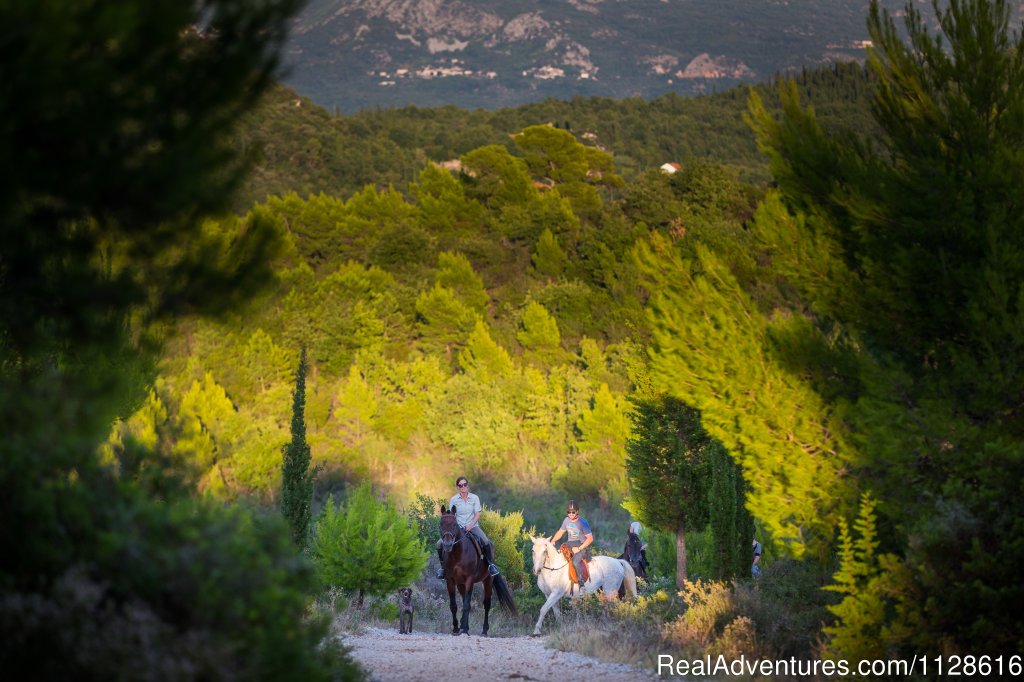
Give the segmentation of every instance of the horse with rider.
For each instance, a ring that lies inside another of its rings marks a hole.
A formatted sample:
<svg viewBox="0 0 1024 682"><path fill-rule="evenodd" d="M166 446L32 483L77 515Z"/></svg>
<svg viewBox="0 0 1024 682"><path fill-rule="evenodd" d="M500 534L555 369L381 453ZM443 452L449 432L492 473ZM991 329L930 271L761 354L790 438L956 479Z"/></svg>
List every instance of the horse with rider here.
<svg viewBox="0 0 1024 682"><path fill-rule="evenodd" d="M559 600L565 595L574 596L602 592L606 599L624 598L628 592L629 597L637 597L635 574L628 561L606 556L587 557L587 550L593 543L593 533L588 521L580 516L578 503L571 499L567 506L565 518L560 528L551 538L541 537L531 537L533 544L533 569L539 588L547 597L535 626L534 635L540 635L542 622L548 610L554 609L556 617L560 617ZM567 540L559 550L555 544L563 535L567 535Z"/></svg>
<svg viewBox="0 0 1024 682"><path fill-rule="evenodd" d="M482 509L479 497L469 492L469 482L463 475L456 479L458 491L451 499L447 508L441 508L440 525L440 538L436 544L441 566L437 577L446 580L453 623L453 635L468 634L468 620L475 583L482 583L484 588L483 603L485 613L482 634L488 635L492 590L496 592L502 609L518 616L516 604L511 591L494 561L493 545L478 524ZM458 607L455 596L456 589L462 598L462 616L458 619Z"/></svg>

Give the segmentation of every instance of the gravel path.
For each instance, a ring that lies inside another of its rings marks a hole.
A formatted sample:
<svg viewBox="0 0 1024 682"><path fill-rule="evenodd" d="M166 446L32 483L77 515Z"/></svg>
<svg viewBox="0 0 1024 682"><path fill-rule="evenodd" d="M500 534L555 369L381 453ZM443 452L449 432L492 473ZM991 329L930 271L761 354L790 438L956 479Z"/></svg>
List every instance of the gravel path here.
<svg viewBox="0 0 1024 682"><path fill-rule="evenodd" d="M546 649L541 638L507 637L453 636L449 634L425 633L401 635L395 629L367 628L363 635L344 635L343 642L352 648L353 657L368 671L375 682L435 682L454 679L517 680L563 682L570 680L584 679L590 682L640 682L658 680L652 671L638 669L623 664L607 663L577 654Z"/></svg>

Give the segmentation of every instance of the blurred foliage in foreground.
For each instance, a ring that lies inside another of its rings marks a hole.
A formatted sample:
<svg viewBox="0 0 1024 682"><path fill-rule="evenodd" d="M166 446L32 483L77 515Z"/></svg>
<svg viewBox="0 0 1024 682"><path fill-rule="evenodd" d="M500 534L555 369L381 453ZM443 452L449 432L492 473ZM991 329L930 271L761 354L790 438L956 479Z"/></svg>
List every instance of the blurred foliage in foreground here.
<svg viewBox="0 0 1024 682"><path fill-rule="evenodd" d="M276 247L276 232L257 216L244 221L204 222L201 217L219 209L240 180L246 160L233 152L228 135L234 123L270 82L289 17L298 5L292 0L179 2L175 0L5 2L0 18L0 202L0 423L5 434L0 449L0 668L15 679L357 679L359 672L318 621L306 619L312 573L291 545L283 522L252 510L197 499L167 471L176 465L159 453L153 433L124 434L108 467L95 456L116 417L145 402L162 327L182 314L209 314L240 303L269 279L268 256Z"/></svg>

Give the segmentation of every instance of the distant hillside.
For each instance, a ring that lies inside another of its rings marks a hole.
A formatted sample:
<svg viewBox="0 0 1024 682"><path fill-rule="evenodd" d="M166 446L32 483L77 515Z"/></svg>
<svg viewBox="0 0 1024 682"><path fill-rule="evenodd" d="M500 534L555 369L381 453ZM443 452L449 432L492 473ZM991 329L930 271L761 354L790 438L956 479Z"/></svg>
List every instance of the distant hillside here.
<svg viewBox="0 0 1024 682"><path fill-rule="evenodd" d="M590 96L652 98L671 92L689 95L723 90L738 83L765 81L774 74L838 62L861 61L865 58L867 1L855 0L502 0L312 0L295 22L287 56L292 71L286 82L300 93L329 108L349 112L365 107L417 105L499 108L556 97ZM882 6L898 13L905 0L882 0Z"/></svg>
<svg viewBox="0 0 1024 682"><path fill-rule="evenodd" d="M302 196L323 192L337 196L349 196L367 184L390 185L403 189L416 177L427 160L439 161L456 158L477 147L493 143L511 147L510 135L530 125L549 123L572 131L582 143L612 152L619 171L627 178L666 162L707 157L738 168L742 178L755 181L768 179L764 164L744 119L750 86L737 86L717 94L688 98L669 93L652 101L577 97L567 101L552 100L494 111L469 111L452 106L430 109L411 107L335 116L285 87L276 88L248 118L238 132L239 148L263 150L255 170L235 204L240 212L269 195L293 191ZM868 115L871 84L865 71L854 63L794 74L807 101L812 103L825 125L867 131L873 126ZM770 105L775 101L775 85L768 83L755 88Z"/></svg>

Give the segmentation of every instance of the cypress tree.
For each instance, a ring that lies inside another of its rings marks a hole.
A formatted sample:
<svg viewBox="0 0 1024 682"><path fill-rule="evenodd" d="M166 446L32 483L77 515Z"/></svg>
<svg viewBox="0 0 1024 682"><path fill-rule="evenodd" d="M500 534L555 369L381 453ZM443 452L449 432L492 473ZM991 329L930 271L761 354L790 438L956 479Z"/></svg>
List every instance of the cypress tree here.
<svg viewBox="0 0 1024 682"><path fill-rule="evenodd" d="M700 530L707 525L709 518L707 501L710 470L706 453L712 442L701 425L699 412L673 397L666 396L656 400L637 400L633 414L633 432L626 445L627 457L626 466L631 495L630 510L644 524L676 535L677 566L676 583L681 589L687 577L686 530Z"/></svg>
<svg viewBox="0 0 1024 682"><path fill-rule="evenodd" d="M305 408L305 381L307 369L307 359L305 347L301 352L293 396L293 411L291 425L291 440L283 447L282 485L281 507L284 515L290 525L293 539L297 546L304 547L310 522L312 489L313 476L309 469L311 459L310 448L306 441L304 412Z"/></svg>
<svg viewBox="0 0 1024 682"><path fill-rule="evenodd" d="M726 579L746 575L748 568L749 548L752 536L753 522L750 514L745 506L744 483L741 469L721 444L712 440L707 449L710 473L710 482L708 494L708 508L713 546L713 564L717 578Z"/></svg>

